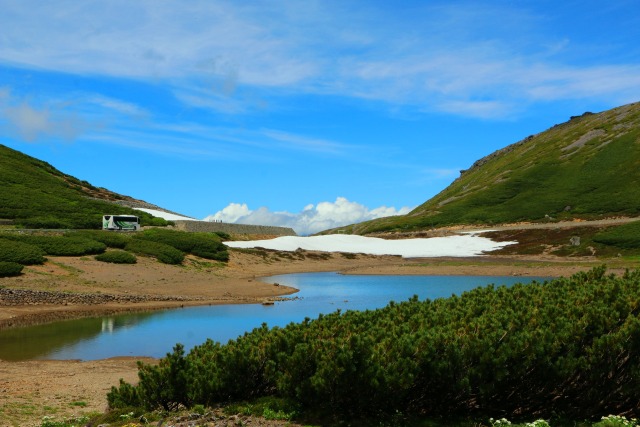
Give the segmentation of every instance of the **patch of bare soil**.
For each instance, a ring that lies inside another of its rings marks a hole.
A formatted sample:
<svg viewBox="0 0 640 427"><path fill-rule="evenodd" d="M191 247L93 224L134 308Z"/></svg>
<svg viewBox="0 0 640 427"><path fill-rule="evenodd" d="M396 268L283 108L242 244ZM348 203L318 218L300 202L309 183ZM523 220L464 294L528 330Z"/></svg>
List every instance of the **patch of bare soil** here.
<svg viewBox="0 0 640 427"><path fill-rule="evenodd" d="M83 362L77 361L36 361L14 362L0 361L0 426L39 426L44 416L52 416L59 420L82 414L94 412L104 412L106 408L106 396L112 385L117 385L120 378L135 382L137 378L136 358L117 358L104 360ZM149 363L153 363L153 359L144 359Z"/></svg>

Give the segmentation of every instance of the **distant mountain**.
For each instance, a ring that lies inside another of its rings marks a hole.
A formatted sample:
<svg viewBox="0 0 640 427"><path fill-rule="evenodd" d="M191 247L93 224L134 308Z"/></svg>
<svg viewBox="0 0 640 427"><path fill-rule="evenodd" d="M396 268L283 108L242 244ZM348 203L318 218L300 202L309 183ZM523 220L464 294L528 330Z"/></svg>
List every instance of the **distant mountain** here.
<svg viewBox="0 0 640 427"><path fill-rule="evenodd" d="M383 218L333 230L358 234L388 231L410 231L457 224L498 224L525 221L536 222L540 221L582 219L597 219L614 216L640 216L640 102L595 114L589 112L573 117L567 122L508 146L477 161L449 186L440 193L404 216Z"/></svg>
<svg viewBox="0 0 640 427"><path fill-rule="evenodd" d="M61 172L48 163L29 156L0 144L0 221L14 224L27 228L101 228L101 217L105 214L133 213L141 217L142 223L164 225L166 221L143 212L133 210L130 206L153 207L144 202L102 188L98 188L87 182Z"/></svg>

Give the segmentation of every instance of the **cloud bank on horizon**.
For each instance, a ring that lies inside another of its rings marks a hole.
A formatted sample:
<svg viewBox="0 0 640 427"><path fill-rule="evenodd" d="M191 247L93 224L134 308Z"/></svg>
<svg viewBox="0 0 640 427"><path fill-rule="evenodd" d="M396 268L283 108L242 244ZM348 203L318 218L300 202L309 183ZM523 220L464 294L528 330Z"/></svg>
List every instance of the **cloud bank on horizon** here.
<svg viewBox="0 0 640 427"><path fill-rule="evenodd" d="M197 218L209 216L292 224L308 232L352 218L365 219L404 211L383 206L417 206L440 191L479 158L585 111L595 112L640 100L640 20L636 1L624 0L572 2L480 0L409 0L401 2L345 2L340 0L259 2L223 0L136 0L59 0L54 2L0 0L0 136L2 143L43 160L80 179Z"/></svg>
<svg viewBox="0 0 640 427"><path fill-rule="evenodd" d="M413 209L405 207L399 209L383 206L370 210L365 206L356 202L352 202L343 197L338 197L335 202L321 202L316 205L310 204L304 207L301 212L296 213L284 212L273 212L264 206L254 210L250 210L246 203L232 203L220 211L206 217L204 221L220 221L228 223L269 225L292 228L299 235L308 235L333 228L384 217L407 214Z"/></svg>

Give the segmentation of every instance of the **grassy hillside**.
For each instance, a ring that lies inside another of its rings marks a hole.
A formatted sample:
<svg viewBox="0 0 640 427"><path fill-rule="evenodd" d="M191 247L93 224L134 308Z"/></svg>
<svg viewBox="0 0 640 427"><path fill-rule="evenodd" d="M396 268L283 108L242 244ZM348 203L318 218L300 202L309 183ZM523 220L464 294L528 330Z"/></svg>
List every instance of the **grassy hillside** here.
<svg viewBox="0 0 640 427"><path fill-rule="evenodd" d="M405 216L385 218L342 228L342 232L361 234L384 231L399 231L416 230L456 224L494 224L524 221L542 221L576 219L594 219L613 216L640 216L640 102L596 114L585 113L537 135L533 135L477 161L446 189Z"/></svg>
<svg viewBox="0 0 640 427"><path fill-rule="evenodd" d="M27 228L100 228L102 214L133 213L141 217L143 224L165 225L166 221L138 211L114 204L115 200L134 200L129 197L123 196L101 188L97 188L86 182L61 172L49 164L24 154L0 144L0 219L12 220L14 224Z"/></svg>

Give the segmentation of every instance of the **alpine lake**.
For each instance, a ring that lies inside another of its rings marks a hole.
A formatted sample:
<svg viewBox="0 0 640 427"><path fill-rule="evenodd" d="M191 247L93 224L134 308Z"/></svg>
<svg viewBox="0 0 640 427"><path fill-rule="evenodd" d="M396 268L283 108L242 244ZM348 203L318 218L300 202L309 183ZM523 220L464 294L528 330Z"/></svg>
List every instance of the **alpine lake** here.
<svg viewBox="0 0 640 427"><path fill-rule="evenodd" d="M451 297L477 287L492 284L496 286L510 286L516 283L541 282L552 278L545 277L477 276L400 276L344 275L336 273L301 273L275 276L260 279L268 283L277 283L299 289L289 300L277 302L273 305L250 304L201 306L150 312L64 321L35 326L11 329L0 331L0 359L11 361L42 359L67 360L94 360L122 356L137 356L164 357L176 343L181 343L188 350L210 339L225 343L265 323L270 327L283 327L292 322L298 322L341 310L371 310L383 307L393 301L399 303L416 295L421 300Z"/></svg>

